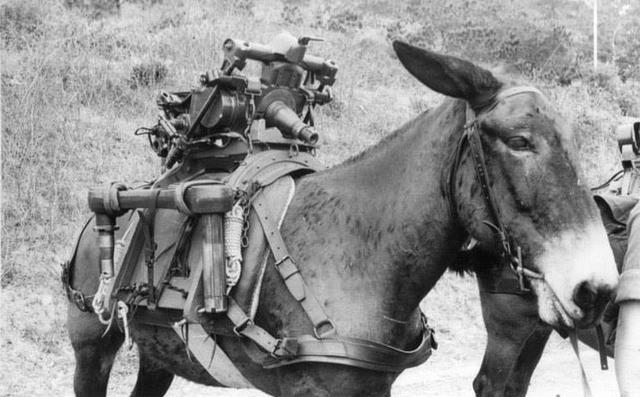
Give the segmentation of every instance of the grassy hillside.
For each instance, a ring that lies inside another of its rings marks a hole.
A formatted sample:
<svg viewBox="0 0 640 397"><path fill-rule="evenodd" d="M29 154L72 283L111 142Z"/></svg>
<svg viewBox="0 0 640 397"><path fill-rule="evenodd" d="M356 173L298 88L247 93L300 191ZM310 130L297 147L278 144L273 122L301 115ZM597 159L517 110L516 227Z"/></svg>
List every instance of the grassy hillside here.
<svg viewBox="0 0 640 397"><path fill-rule="evenodd" d="M393 56L389 39L400 38L487 63L514 68L532 79L570 117L580 143L582 160L592 184L609 175L618 165L612 129L625 115L640 115L640 73L629 60L640 45L631 28L615 32L604 29L603 65L597 74L590 70L588 22L583 13L567 11L586 7L581 2L556 0L543 6L540 1L513 1L505 5L498 1L392 2L365 0L326 3L312 0L167 1L141 0L124 1L119 8L107 0L0 0L2 52L2 318L0 342L4 354L0 371L16 375L0 387L0 394L30 394L40 389L69 391L72 356L63 328L65 299L60 289L58 263L67 255L77 228L88 213L85 201L87 188L112 180L145 180L157 176L159 163L143 138L133 137L135 128L155 122L155 95L159 89L178 90L194 85L200 72L220 67L222 41L228 36L266 43L280 31L324 37L326 42L312 44L310 52L336 60L340 68L334 92L336 101L320 110L317 121L322 139L319 158L331 166L366 148L420 112L437 104L442 99L412 79ZM482 337L473 280L447 279L436 296L428 298L428 314L436 319L445 343L455 339L463 329ZM47 385L25 386L30 378L48 373L56 373ZM619 2L610 2L618 7L603 5L602 14L608 18L619 14ZM629 16L619 15L618 25L624 27ZM527 14L525 27L521 10L538 10Z"/></svg>

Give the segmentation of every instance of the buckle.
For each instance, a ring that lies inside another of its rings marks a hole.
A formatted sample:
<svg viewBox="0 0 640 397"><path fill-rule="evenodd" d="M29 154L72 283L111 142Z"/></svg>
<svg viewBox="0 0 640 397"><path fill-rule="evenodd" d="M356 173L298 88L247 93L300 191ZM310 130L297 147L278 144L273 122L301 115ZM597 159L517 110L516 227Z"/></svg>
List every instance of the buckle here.
<svg viewBox="0 0 640 397"><path fill-rule="evenodd" d="M252 322L251 319L247 317L243 322L234 327L233 328L232 330L235 335L239 337L240 337L244 336L241 334L244 329L249 325L253 323Z"/></svg>
<svg viewBox="0 0 640 397"><path fill-rule="evenodd" d="M294 260L288 255L285 255L281 260L277 261L274 265L281 274L284 280L288 279L295 274L300 272Z"/></svg>
<svg viewBox="0 0 640 397"><path fill-rule="evenodd" d="M274 358L279 359L283 357L288 357L296 355L298 350L298 340L295 338L284 338L277 340L276 348L269 354Z"/></svg>
<svg viewBox="0 0 640 397"><path fill-rule="evenodd" d="M277 267L279 267L282 263L286 261L290 261L294 263L295 265L295 261L289 256L291 255L287 255L285 256L274 264Z"/></svg>
<svg viewBox="0 0 640 397"><path fill-rule="evenodd" d="M332 320L326 319L314 326L313 330L314 336L318 339L323 339L336 334L336 329L335 325ZM328 327L324 332L320 329L324 327Z"/></svg>

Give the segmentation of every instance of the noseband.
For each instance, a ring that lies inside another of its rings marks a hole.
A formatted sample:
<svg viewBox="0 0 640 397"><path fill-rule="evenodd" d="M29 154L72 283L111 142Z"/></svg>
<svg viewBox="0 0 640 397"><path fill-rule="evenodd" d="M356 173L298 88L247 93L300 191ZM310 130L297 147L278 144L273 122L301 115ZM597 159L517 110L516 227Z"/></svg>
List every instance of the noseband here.
<svg viewBox="0 0 640 397"><path fill-rule="evenodd" d="M509 97L526 93L535 93L544 96L537 88L526 86L520 86L507 89L501 92L493 99L491 103L477 114L467 103L466 112L466 121L463 133L457 145L454 161L449 177L449 187L451 211L454 216L458 214L455 203L455 180L464 149L468 148L473 161L477 179L480 184L483 197L488 209L490 219L481 222L493 230L500 244L500 258L503 265L508 265L517 278L518 286L516 293L529 293L528 279L544 279L544 275L524 267L522 261L522 249L508 232L503 222L495 200L495 195L492 191L487 170L481 138L478 118L479 114L491 112L501 101ZM470 250L478 242L470 235L463 249Z"/></svg>

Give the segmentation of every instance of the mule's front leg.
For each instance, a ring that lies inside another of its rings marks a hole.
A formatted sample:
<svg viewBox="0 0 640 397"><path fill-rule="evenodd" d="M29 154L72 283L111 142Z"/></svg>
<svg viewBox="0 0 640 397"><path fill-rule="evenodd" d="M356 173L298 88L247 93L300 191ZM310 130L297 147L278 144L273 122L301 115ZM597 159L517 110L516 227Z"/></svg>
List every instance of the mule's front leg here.
<svg viewBox="0 0 640 397"><path fill-rule="evenodd" d="M487 333L487 345L481 368L473 383L474 390L477 397L514 397L526 395L530 379L543 351L547 340L551 332L551 328L539 322L536 302L534 298L515 295L480 293L484 320Z"/></svg>

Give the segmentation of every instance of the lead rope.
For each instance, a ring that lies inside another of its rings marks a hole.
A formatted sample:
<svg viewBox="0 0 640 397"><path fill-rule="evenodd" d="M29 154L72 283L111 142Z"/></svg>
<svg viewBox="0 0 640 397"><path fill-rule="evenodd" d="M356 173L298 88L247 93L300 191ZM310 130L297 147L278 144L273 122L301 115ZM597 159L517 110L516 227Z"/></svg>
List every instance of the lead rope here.
<svg viewBox="0 0 640 397"><path fill-rule="evenodd" d="M580 368L581 374L581 379L584 397L593 397L593 394L589 384L583 364L580 355L579 350L577 333L574 328L569 334L570 342L577 359Z"/></svg>

